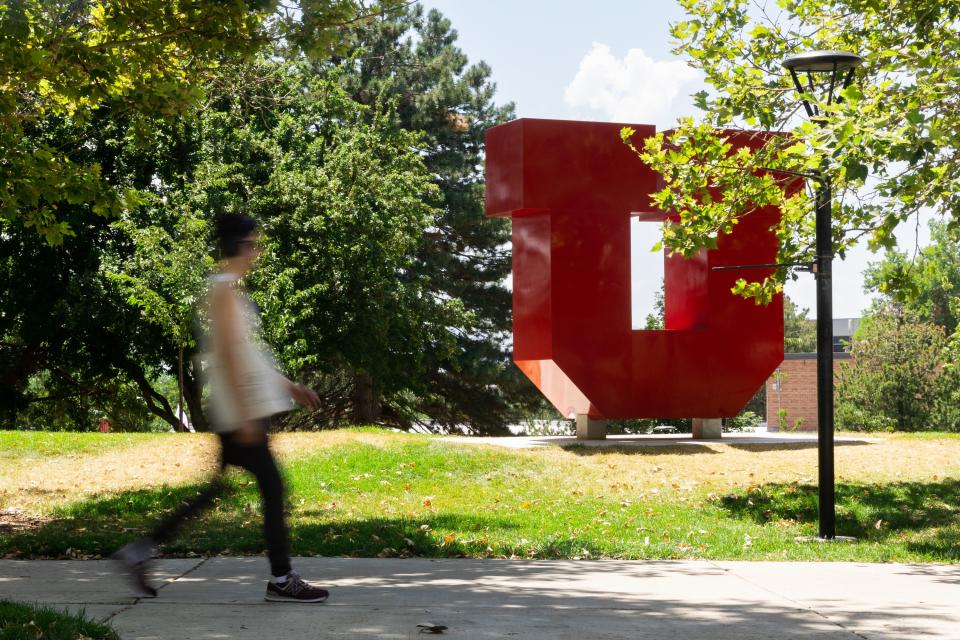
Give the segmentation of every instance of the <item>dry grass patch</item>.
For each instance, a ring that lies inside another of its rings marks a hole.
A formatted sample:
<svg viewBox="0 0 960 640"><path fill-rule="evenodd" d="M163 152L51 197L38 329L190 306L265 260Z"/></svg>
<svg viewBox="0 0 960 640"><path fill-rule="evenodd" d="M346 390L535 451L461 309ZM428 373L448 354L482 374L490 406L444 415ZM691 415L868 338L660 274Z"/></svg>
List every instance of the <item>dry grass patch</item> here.
<svg viewBox="0 0 960 640"><path fill-rule="evenodd" d="M188 482L202 476L215 468L215 450L213 437L206 434L170 434L150 438L143 442L117 449L108 449L99 453L71 454L13 461L6 465L0 476L0 507L21 512L42 513L46 508L86 498L93 495ZM110 437L98 434L90 437Z"/></svg>
<svg viewBox="0 0 960 640"><path fill-rule="evenodd" d="M0 508L21 518L42 513L50 508L98 495L107 495L135 489L149 489L167 485L175 486L193 482L208 476L216 470L218 448L216 436L211 434L171 434L144 435L133 441L126 441L126 434L87 434L90 441L108 444L111 438L124 438L123 446L86 447L81 452L71 451L62 455L39 455L27 450L18 458L9 450L0 475ZM313 433L283 433L273 436L272 446L282 460L293 459L319 449L352 442L382 446L397 438L404 438L403 434L328 431Z"/></svg>
<svg viewBox="0 0 960 640"><path fill-rule="evenodd" d="M805 444L764 445L710 444L699 445L599 448L581 446L520 450L519 455L542 460L551 472L551 483L557 482L567 494L577 491L587 495L603 495L615 491L698 491L704 493L718 493L769 483L815 483L817 476L817 450L815 445ZM837 480L855 482L926 481L960 476L960 438L918 439L900 435L882 435L862 444L838 444L835 449Z"/></svg>

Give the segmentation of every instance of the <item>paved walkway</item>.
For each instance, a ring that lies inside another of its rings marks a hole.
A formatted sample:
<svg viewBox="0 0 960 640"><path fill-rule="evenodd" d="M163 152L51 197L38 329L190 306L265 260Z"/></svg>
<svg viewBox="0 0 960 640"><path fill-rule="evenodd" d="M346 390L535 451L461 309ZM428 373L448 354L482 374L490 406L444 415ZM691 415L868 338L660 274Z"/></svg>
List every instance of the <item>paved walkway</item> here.
<svg viewBox="0 0 960 640"><path fill-rule="evenodd" d="M532 436L476 437L446 436L443 440L467 444L479 444L496 445L514 449L580 445L594 447L674 446L731 445L783 445L816 447L818 435L814 432L797 433L764 432L746 433L732 432L723 434L722 438L714 439L693 439L690 434L668 435L611 435L602 440L579 440L574 436ZM876 443L883 441L875 438L852 436L837 436L834 441L838 445L855 445Z"/></svg>
<svg viewBox="0 0 960 640"><path fill-rule="evenodd" d="M960 566L814 563L579 561L534 561L304 558L294 561L301 573L331 587L332 597L327 604L299 605L263 602L265 559L216 557L208 559L171 559L157 562L158 599L132 598L109 561L0 561L0 597L85 610L93 617L109 620L124 638L147 640L310 638L391 639L424 638L415 625L426 621L448 626L447 638L727 640L860 640L960 639Z"/></svg>

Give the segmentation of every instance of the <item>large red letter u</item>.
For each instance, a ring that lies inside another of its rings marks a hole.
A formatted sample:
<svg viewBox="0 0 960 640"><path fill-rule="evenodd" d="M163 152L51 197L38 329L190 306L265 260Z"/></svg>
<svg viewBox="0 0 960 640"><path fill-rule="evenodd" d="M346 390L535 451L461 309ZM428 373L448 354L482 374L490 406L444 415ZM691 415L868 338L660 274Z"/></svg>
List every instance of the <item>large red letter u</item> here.
<svg viewBox="0 0 960 640"><path fill-rule="evenodd" d="M712 267L774 263L777 241L770 229L780 213L773 207L745 215L733 234L721 237L718 247L691 259L665 257L665 331L633 331L631 319L630 216L662 219L664 213L651 211L650 196L658 187L658 176L619 141L621 124L523 119L490 129L487 135L487 215L512 217L514 361L564 416L583 414L596 418L716 418L736 415L783 359L783 309L781 296L765 307L730 293L739 272ZM655 134L653 125L632 125L639 139Z"/></svg>

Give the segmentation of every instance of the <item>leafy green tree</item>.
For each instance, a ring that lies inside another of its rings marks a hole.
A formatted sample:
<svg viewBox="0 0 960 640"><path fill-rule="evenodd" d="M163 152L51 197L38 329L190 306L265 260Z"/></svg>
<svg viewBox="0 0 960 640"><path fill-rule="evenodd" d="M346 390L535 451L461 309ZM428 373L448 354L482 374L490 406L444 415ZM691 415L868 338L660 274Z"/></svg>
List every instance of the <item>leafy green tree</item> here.
<svg viewBox="0 0 960 640"><path fill-rule="evenodd" d="M661 330L664 328L665 316L665 304L664 283L662 278L659 290L655 293L654 302L654 311L646 316L644 323L644 330Z"/></svg>
<svg viewBox="0 0 960 640"><path fill-rule="evenodd" d="M816 351L816 322L807 318L808 308L800 309L788 296L784 295L784 348L786 353L810 353Z"/></svg>
<svg viewBox="0 0 960 640"><path fill-rule="evenodd" d="M815 175L831 184L836 195L834 250L842 257L849 246L865 237L872 248L894 246L893 229L926 206L956 226L960 207L960 163L955 161L960 142L960 112L955 101L960 85L960 32L956 28L960 7L956 1L901 0L893 4L858 0L781 0L774 12L747 0L679 0L688 16L670 27L678 53L703 72L711 90L697 93L697 104L706 112L701 121L684 120L672 135L659 134L636 149L664 178L665 188L653 197L659 208L677 211L681 220L664 228L664 244L673 252L688 255L715 244L719 235L731 232L738 219L757 206L780 205L784 215L778 228L780 262L811 261L813 251L813 200L796 184L796 174ZM826 104L819 91L804 95L820 109L816 122L798 116L799 102L791 80L780 64L788 56L815 49L852 51L865 58L853 84L841 92L841 100ZM734 291L764 301L780 289L790 270L782 270L762 282L740 281ZM754 138L753 147L733 150L725 130L749 127L791 134Z"/></svg>
<svg viewBox="0 0 960 640"><path fill-rule="evenodd" d="M175 400L158 390L157 382L172 376L178 379L194 425L203 428L200 376L192 351L194 313L210 263L209 220L226 211L246 211L264 221L267 250L253 288L267 321L264 329L290 373L319 377L366 369L378 375L390 393L419 377L420 343L451 341L447 335L431 332L422 317L461 313L458 301L433 299L416 281L403 285L401 275L410 269L424 229L437 218L428 203L435 189L419 155L419 136L392 126L388 108L379 115L351 100L341 89L306 64L264 60L222 69L202 111L158 128L153 149L125 144L133 121L121 112L99 111L91 132L66 121L57 135L89 135L88 159L109 167L139 192L139 205L114 219L86 218L82 202L65 212L76 232L55 248L35 234L0 235L3 295L16 303L5 308L0 329L15 365L1 370L13 383L2 406L19 415L74 378L83 378L86 389L107 389L103 381L111 377L134 383L144 406L167 423L176 427ZM98 404L80 390L64 402ZM45 387L31 394L31 376ZM344 421L350 416L333 415L329 422ZM48 376L59 371L61 384Z"/></svg>
<svg viewBox="0 0 960 640"><path fill-rule="evenodd" d="M140 313L128 309L124 299L100 273L101 247L109 243L114 234L105 220L93 226L80 222L86 212L62 212L66 219L77 223L77 233L62 247L52 247L36 234L0 240L0 261L5 265L0 276L0 294L4 299L4 310L0 322L1 341L0 374L3 384L0 394L0 409L6 425L20 424L91 429L98 418L107 416L115 423L129 423L135 415L145 416L148 410L173 425L176 419L168 398L157 392L152 383L165 369L161 362L152 364L144 357L161 344L162 336L140 320Z"/></svg>
<svg viewBox="0 0 960 640"><path fill-rule="evenodd" d="M172 223L180 211L208 220L225 212L244 211L263 221L266 247L260 266L251 279L252 294L264 313L264 331L290 374L309 378L325 392L325 413L291 418L293 423L306 427L357 421L354 399L362 372L377 381L383 394L401 396L413 381L422 379L422 344L442 345L453 341L445 332L435 331L427 320L463 313L458 301L431 298L421 281L406 279L425 229L434 223L437 213L428 203L436 190L417 150L422 146L418 135L393 126L389 108L380 111L354 103L323 71L306 64L266 61L238 66L221 78L222 84L194 127L172 131L169 144L182 150L169 156L191 158L185 166L158 160L159 189L170 192L161 212L147 217ZM141 270L136 282L177 311L179 321L168 327L161 314L156 322L168 337L167 351L157 357L174 363L176 326L183 326L190 311L183 292L194 291L194 282L172 267L166 283L153 267ZM187 365L188 405L200 404L195 361ZM134 226L141 235L153 230L142 224ZM151 298L136 288L137 300ZM126 287L126 274L113 277ZM396 411L385 418L400 420Z"/></svg>
<svg viewBox="0 0 960 640"><path fill-rule="evenodd" d="M339 63L342 84L360 103L395 103L396 124L405 130L423 132L422 147L424 160L439 189L431 202L441 216L425 233L414 264L401 280L404 287L416 282L438 298L460 301L462 312L423 318L432 333L447 333L456 339L453 347L445 341L423 343L422 356L426 374L411 383L410 418L427 417L444 426L465 425L482 430L501 429L510 416L539 403L538 394L509 361L509 343L511 295L503 284L510 271L509 221L483 217L483 146L486 129L513 118L513 105L496 105L490 67L483 63L470 64L466 55L456 46L457 33L440 12L412 5L404 12L386 15L353 31L348 54ZM398 398L382 398L388 404L398 407ZM373 414L381 399L371 399Z"/></svg>
<svg viewBox="0 0 960 640"><path fill-rule="evenodd" d="M836 417L838 426L851 430L892 429L908 431L928 430L932 428L931 415L939 393L939 366L946 341L941 327L912 318L896 305L878 305L862 322L852 342L853 359L844 365L838 376L837 394L838 398Z"/></svg>
<svg viewBox="0 0 960 640"><path fill-rule="evenodd" d="M0 319L0 407L6 424L16 424L19 417L48 426L65 416L75 428L88 428L105 414L116 421L119 414L129 415L132 399L173 425L174 413L167 398L153 388L152 381L165 370L161 363L145 357L161 343L161 335L149 324L141 321L139 309L129 312L123 295L101 273L103 254L122 241L108 218L90 215L89 203L77 202L60 205L57 215L76 231L62 244L54 247L42 236L15 226L5 226L0 234L0 297L4 301ZM82 138L88 141L75 156L75 161L117 169L118 151L131 119L101 108L86 126L65 118L50 117L42 131L36 134L38 143L54 146Z"/></svg>
<svg viewBox="0 0 960 640"><path fill-rule="evenodd" d="M64 206L88 203L93 214L111 216L136 206L135 197L99 163L82 161L85 139L60 139L56 145L42 142L41 133L51 117L66 119L83 127L107 104L135 116L133 133L138 144L149 145L154 119L168 119L188 114L201 100L206 81L225 60L251 59L259 52L279 41L292 51L324 57L340 42L339 31L367 14L354 0L303 0L287 5L274 0L239 0L233 3L204 0L134 0L122 3L100 0L13 0L0 6L0 159L0 220L34 229L54 244L76 231L60 212Z"/></svg>
<svg viewBox="0 0 960 640"><path fill-rule="evenodd" d="M944 222L932 221L930 225L932 242L914 255L898 251L888 251L882 261L872 264L866 272L866 288L881 294L885 300L898 305L917 318L941 328L948 337L947 344L940 355L935 397L930 420L931 428L950 431L960 430L960 337L957 330L960 311L957 293L960 289L960 253L954 231Z"/></svg>
<svg viewBox="0 0 960 640"><path fill-rule="evenodd" d="M0 225L6 272L0 286L26 304L12 306L0 320L6 386L1 406L12 415L42 417L41 406L73 407L77 427L121 396L142 402L152 414L175 427L174 407L187 404L194 424L203 429L201 377L194 359L193 313L210 265L207 222L220 211L245 210L266 222L268 245L255 295L267 312L267 329L286 366L328 389L329 416L312 416L303 425L384 419L400 425L427 416L484 430L501 427L517 404L534 404L538 397L507 357L510 294L502 285L509 268L509 225L482 217L482 145L485 128L508 119L511 107L496 107L486 65L468 66L447 20L414 7L392 19L381 15L398 4L387 0L361 14L378 20L350 23L358 9L350 2L314 0L285 16L277 3L239 4L200 16L200 5L20 5L0 18L29 21L29 34L4 39L0 67L50 33L72 58L36 59L36 69L14 70L22 105L6 131L25 147L9 174L22 180L7 193L33 194L29 203L11 200ZM348 38L338 29L337 49L353 49L349 64L258 62L256 52L277 43L275 60L330 51L332 30L356 23ZM49 164L28 168L49 149L58 149L76 175L68 180ZM363 50L384 46L380 70L365 78ZM331 73L368 108L359 108L325 79ZM60 83L76 72L71 63L95 70L88 82ZM131 394L103 393L111 376L135 391ZM29 255L59 274L47 273L32 270ZM178 380L176 398L163 390L171 376ZM417 45L400 36L417 33Z"/></svg>
<svg viewBox="0 0 960 640"><path fill-rule="evenodd" d="M946 345L941 354L940 361L942 363L937 380L937 392L931 413L930 426L931 430L956 432L960 431L960 332L954 332L948 339Z"/></svg>
<svg viewBox="0 0 960 640"><path fill-rule="evenodd" d="M955 334L960 319L960 248L955 231L943 222L931 221L931 243L913 255L899 251L888 251L881 262L871 264L866 273L865 287L882 295L901 305L921 319L942 327L948 336Z"/></svg>

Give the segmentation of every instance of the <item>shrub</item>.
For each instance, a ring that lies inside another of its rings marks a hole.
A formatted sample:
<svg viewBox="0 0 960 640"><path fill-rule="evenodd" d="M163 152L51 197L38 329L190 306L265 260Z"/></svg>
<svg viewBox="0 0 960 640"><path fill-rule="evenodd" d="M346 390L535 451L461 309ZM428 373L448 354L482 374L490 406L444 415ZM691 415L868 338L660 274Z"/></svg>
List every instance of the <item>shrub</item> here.
<svg viewBox="0 0 960 640"><path fill-rule="evenodd" d="M754 412L748 410L742 412L738 415L725 421L725 427L732 431L752 431L761 424L761 417Z"/></svg>
<svg viewBox="0 0 960 640"><path fill-rule="evenodd" d="M887 304L876 309L873 314L865 318L853 340L852 346L853 360L839 370L837 390L837 421L847 428L870 430L893 428L907 432L931 429L931 413L940 390L938 379L945 341L943 328L908 317L897 305Z"/></svg>

